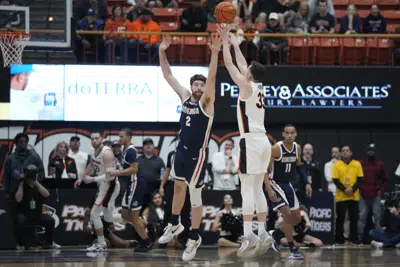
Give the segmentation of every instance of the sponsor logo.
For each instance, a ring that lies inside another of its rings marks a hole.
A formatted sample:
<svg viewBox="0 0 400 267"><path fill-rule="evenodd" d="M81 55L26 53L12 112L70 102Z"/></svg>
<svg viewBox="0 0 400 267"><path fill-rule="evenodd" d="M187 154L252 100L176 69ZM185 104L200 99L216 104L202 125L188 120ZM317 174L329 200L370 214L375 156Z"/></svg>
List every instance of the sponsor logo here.
<svg viewBox="0 0 400 267"><path fill-rule="evenodd" d="M332 225L331 221L332 217L332 209L328 208L320 208L310 207L309 212L310 221L312 226L312 231L319 232L331 232L332 230Z"/></svg>

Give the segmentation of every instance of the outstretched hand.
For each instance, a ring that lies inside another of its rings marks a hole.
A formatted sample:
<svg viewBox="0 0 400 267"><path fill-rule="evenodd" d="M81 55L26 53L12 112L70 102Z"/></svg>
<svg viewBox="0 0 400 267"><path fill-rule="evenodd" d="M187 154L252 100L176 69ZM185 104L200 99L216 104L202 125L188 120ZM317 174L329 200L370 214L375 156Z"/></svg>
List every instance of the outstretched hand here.
<svg viewBox="0 0 400 267"><path fill-rule="evenodd" d="M222 42L221 43L221 38L219 34L217 33L215 33L211 35L211 43L208 43L208 45L210 49L213 53L218 53L220 51Z"/></svg>
<svg viewBox="0 0 400 267"><path fill-rule="evenodd" d="M227 25L223 24L218 24L217 26L217 30L219 34L224 42L229 42L230 37L229 36L230 29Z"/></svg>
<svg viewBox="0 0 400 267"><path fill-rule="evenodd" d="M161 43L159 47L160 51L164 51L168 49L172 42L172 37L169 35L164 35Z"/></svg>

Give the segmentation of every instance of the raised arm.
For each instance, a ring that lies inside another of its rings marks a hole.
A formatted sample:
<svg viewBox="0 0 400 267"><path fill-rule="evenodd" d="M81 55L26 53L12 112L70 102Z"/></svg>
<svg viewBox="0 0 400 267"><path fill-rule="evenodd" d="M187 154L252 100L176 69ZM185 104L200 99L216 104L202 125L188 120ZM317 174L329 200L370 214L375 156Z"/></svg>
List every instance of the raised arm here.
<svg viewBox="0 0 400 267"><path fill-rule="evenodd" d="M163 75L165 79L172 88L178 95L180 98L182 102L189 97L190 97L190 90L181 85L179 82L173 75L165 52L171 44L172 40L171 36L165 35L167 36L163 36L163 39L159 47L159 55L160 65Z"/></svg>
<svg viewBox="0 0 400 267"><path fill-rule="evenodd" d="M248 66L247 67L247 62L239 46L238 37L236 36L232 33L230 33L230 41L234 49L237 65L242 75L246 75Z"/></svg>
<svg viewBox="0 0 400 267"><path fill-rule="evenodd" d="M207 80L205 88L203 95L200 100L201 105L202 105L206 112L206 113L211 115L214 114L214 110L213 105L215 101L215 86L217 69L218 61L218 55L221 48L221 37L217 34L212 34L211 41L208 45L211 51L211 56L210 63Z"/></svg>
<svg viewBox="0 0 400 267"><path fill-rule="evenodd" d="M240 90L240 96L243 98L249 97L251 94L251 88L250 84L246 79L246 78L238 69L233 63L230 48L229 42L230 42L229 32L229 28L225 27L222 27L218 25L218 31L223 41L223 55L225 67L227 68L230 75L233 81L239 86Z"/></svg>

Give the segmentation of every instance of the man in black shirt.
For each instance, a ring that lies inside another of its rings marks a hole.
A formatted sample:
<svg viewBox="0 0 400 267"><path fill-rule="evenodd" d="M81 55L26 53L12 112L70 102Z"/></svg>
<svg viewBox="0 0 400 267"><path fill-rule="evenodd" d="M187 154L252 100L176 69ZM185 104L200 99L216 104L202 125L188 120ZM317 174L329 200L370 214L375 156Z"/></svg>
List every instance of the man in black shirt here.
<svg viewBox="0 0 400 267"><path fill-rule="evenodd" d="M28 237L32 235L29 226L34 225L44 226L45 230L45 243L42 248L49 248L53 246L53 233L55 222L53 218L42 213L43 202L49 197L49 192L37 181L38 173L38 169L33 165L28 165L24 170L24 181L21 182L15 195L15 199L17 203L17 213L18 235L19 243L27 248L32 244L29 242Z"/></svg>
<svg viewBox="0 0 400 267"><path fill-rule="evenodd" d="M328 13L328 8L327 1L325 0L320 0L318 6L318 13L313 16L310 23L311 32L314 33L334 33L335 29L335 26L336 22L334 16Z"/></svg>

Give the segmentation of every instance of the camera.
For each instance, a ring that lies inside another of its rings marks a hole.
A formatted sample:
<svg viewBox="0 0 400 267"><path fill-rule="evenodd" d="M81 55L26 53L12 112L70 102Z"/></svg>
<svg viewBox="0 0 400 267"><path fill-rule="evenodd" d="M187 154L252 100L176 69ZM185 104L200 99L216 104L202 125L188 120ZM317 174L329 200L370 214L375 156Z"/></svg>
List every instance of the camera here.
<svg viewBox="0 0 400 267"><path fill-rule="evenodd" d="M37 179L39 171L37 167L33 165L29 165L23 169L24 177L24 181L27 182L35 182Z"/></svg>

